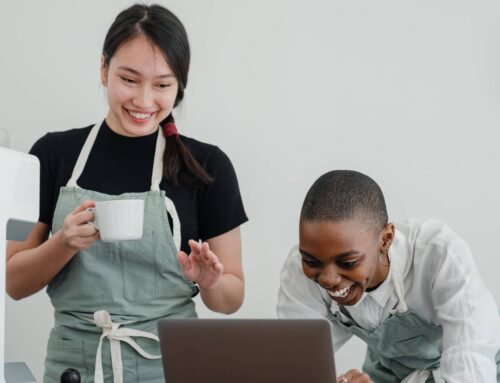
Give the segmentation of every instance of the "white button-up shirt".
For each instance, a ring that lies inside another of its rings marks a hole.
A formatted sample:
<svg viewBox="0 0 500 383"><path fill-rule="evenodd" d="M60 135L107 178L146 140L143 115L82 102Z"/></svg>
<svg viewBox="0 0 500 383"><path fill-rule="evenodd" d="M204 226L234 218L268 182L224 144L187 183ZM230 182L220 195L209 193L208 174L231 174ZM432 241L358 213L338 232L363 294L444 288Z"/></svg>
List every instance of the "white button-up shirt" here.
<svg viewBox="0 0 500 383"><path fill-rule="evenodd" d="M396 277L403 281L405 301L409 309L428 322L443 326L443 348L440 371L441 378L448 383L481 382L497 383L497 367L494 358L500 350L500 318L494 298L484 285L478 273L469 248L465 242L445 224L436 220L419 221L411 220L397 225L395 237L389 253L391 263L388 277L376 290L365 294L356 305L345 307L356 322L365 329L374 329L389 316L398 301L392 283L392 278ZM306 277L302 271L301 256L296 245L291 251L282 269L277 311L279 318L310 318L327 317L328 311L337 312L338 306L320 286ZM333 347L337 351L353 334L331 322Z"/></svg>

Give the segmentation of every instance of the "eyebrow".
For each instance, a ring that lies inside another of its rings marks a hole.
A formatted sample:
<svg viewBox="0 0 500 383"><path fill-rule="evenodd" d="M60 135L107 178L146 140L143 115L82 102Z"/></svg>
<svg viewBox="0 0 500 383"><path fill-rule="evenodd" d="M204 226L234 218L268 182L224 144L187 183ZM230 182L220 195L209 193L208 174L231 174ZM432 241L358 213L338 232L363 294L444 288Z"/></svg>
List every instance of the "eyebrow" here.
<svg viewBox="0 0 500 383"><path fill-rule="evenodd" d="M136 75L141 76L142 74L138 71L132 68L125 66L121 66L116 69L119 69L124 70ZM170 77L174 78L176 77L172 74L166 74L162 75L156 76L156 78L170 78Z"/></svg>
<svg viewBox="0 0 500 383"><path fill-rule="evenodd" d="M362 254L354 250L350 250L339 254L334 255L333 258L338 259L346 258L353 255L358 255ZM314 256L299 248L299 252L303 255L314 259L317 260Z"/></svg>

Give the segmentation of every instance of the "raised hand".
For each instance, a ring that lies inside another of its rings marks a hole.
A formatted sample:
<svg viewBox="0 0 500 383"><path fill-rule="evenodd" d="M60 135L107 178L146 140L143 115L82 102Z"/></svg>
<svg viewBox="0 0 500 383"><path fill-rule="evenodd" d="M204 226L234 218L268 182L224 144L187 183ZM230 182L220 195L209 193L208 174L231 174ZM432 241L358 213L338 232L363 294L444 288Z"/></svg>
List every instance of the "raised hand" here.
<svg viewBox="0 0 500 383"><path fill-rule="evenodd" d="M178 251L178 259L182 270L186 278L198 284L202 289L211 289L215 287L219 281L223 273L223 266L216 255L211 251L207 242L199 243L190 239L189 244L191 251L189 256L183 251Z"/></svg>
<svg viewBox="0 0 500 383"><path fill-rule="evenodd" d="M61 233L61 239L64 246L74 251L84 250L90 247L99 237L99 233L95 226L88 223L94 220L94 213L86 209L96 206L94 201L85 201L69 214L65 217L63 225L60 231Z"/></svg>
<svg viewBox="0 0 500 383"><path fill-rule="evenodd" d="M373 382L367 373L363 373L355 369L350 370L344 374L340 375L337 379L337 383L373 383Z"/></svg>

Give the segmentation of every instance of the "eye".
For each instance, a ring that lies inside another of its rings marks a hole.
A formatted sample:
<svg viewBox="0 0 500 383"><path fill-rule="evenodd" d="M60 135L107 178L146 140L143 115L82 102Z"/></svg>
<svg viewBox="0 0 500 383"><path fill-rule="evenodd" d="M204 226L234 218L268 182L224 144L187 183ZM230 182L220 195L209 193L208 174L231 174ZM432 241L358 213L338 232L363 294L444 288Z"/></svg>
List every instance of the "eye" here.
<svg viewBox="0 0 500 383"><path fill-rule="evenodd" d="M134 79L122 76L119 77L126 83L130 85L133 85L137 83Z"/></svg>
<svg viewBox="0 0 500 383"><path fill-rule="evenodd" d="M321 263L313 259L309 258L307 258L303 257L302 260L303 264L307 265L308 267L315 268L320 267Z"/></svg>
<svg viewBox="0 0 500 383"><path fill-rule="evenodd" d="M163 83L159 83L155 85L157 89L162 91L163 90L167 90L175 85L175 82L165 82Z"/></svg>
<svg viewBox="0 0 500 383"><path fill-rule="evenodd" d="M341 268L346 269L350 269L355 268L359 261L357 260L353 261L339 261L338 264Z"/></svg>

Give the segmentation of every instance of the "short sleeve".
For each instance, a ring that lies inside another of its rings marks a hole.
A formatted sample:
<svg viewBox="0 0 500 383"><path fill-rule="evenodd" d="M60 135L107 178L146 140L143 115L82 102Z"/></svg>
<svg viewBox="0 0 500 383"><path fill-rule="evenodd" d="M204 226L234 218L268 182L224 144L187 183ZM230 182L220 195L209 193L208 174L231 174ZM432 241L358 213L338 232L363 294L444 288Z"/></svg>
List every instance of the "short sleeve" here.
<svg viewBox="0 0 500 383"><path fill-rule="evenodd" d="M217 147L214 147L207 162L206 169L208 173L214 178L213 182L207 186L201 196L199 215L199 236L203 241L217 236L227 232L239 226L248 220L243 205L236 174L232 164L227 155Z"/></svg>
<svg viewBox="0 0 500 383"><path fill-rule="evenodd" d="M39 221L48 225L51 226L52 222L52 213L54 210L55 202L53 198L54 193L55 181L53 172L51 168L50 153L48 142L49 140L49 132L47 134L34 143L29 153L37 157L40 163L40 194Z"/></svg>

